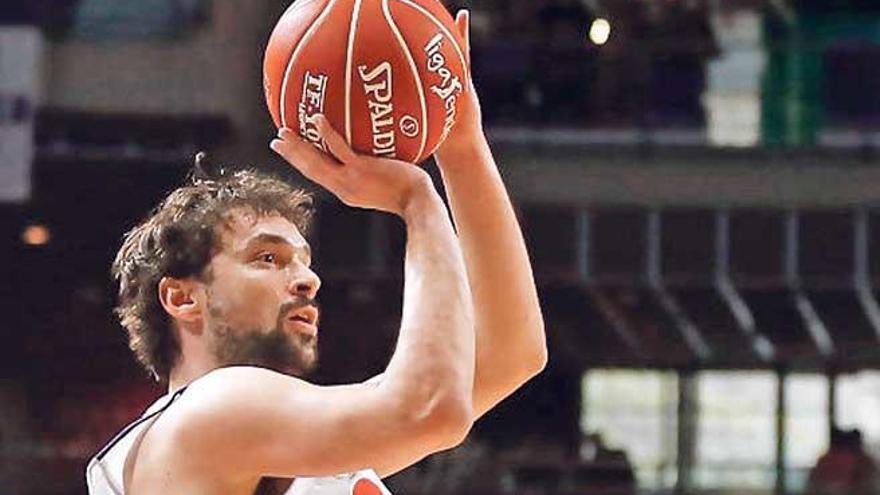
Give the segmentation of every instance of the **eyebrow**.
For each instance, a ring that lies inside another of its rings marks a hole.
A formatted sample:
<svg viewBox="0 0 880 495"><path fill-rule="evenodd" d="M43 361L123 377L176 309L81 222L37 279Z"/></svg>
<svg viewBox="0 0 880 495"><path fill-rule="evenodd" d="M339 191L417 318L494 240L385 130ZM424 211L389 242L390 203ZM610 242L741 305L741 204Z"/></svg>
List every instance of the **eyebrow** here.
<svg viewBox="0 0 880 495"><path fill-rule="evenodd" d="M265 233L261 233L254 236L248 240L241 252L246 251L255 245L260 244L276 244L285 245L290 247L304 256L307 260L311 261L311 248L307 243L301 244L292 244L286 237L275 234Z"/></svg>

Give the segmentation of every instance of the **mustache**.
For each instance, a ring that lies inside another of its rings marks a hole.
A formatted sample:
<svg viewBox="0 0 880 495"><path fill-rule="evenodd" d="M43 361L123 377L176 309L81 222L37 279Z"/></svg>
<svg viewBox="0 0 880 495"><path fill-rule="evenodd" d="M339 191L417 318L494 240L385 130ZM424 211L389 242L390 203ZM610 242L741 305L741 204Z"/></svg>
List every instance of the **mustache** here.
<svg viewBox="0 0 880 495"><path fill-rule="evenodd" d="M318 311L318 318L315 323L316 327L320 323L321 315L321 308L319 302L315 299L298 296L291 301L282 305L279 310L277 321L277 327L282 328L284 321L289 313L307 307L311 307Z"/></svg>

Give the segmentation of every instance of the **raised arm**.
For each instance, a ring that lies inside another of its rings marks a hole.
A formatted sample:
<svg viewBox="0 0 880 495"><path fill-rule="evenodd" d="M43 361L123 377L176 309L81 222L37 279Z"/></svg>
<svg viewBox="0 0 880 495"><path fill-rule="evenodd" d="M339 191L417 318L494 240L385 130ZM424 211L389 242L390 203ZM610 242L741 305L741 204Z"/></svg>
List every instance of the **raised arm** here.
<svg viewBox="0 0 880 495"><path fill-rule="evenodd" d="M462 98L462 108L458 121L445 142L435 155L441 171L464 255L476 313L477 351L474 403L475 413L478 418L544 368L547 358L544 325L530 262L519 224L482 128L481 113L477 95L472 85ZM456 18L457 25L464 38L468 39L468 13L462 10Z"/></svg>
<svg viewBox="0 0 880 495"><path fill-rule="evenodd" d="M356 156L342 138L322 120L320 127L337 162L286 130L271 146L309 178L323 185L349 205L400 214L407 226L404 306L398 346L380 383L330 387L315 386L304 381L258 368L231 368L216 371L195 382L179 402L175 443L193 450L187 461L205 464L215 468L230 465L256 479L262 476L290 477L331 475L371 468L385 475L407 466L432 453L459 444L469 431L473 415L472 396L475 343L472 305L463 259L447 210L426 173L408 163Z"/></svg>

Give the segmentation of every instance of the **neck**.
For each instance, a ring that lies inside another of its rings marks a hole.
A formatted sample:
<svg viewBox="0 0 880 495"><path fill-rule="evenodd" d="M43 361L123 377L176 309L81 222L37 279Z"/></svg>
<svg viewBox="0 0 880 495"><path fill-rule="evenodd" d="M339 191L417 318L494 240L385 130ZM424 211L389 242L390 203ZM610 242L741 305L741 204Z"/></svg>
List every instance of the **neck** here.
<svg viewBox="0 0 880 495"><path fill-rule="evenodd" d="M218 368L217 364L212 360L203 355L204 359L199 359L191 356L188 358L181 356L178 362L171 372L169 378L169 386L168 393L174 393L188 385L193 381Z"/></svg>
<svg viewBox="0 0 880 495"><path fill-rule="evenodd" d="M187 372L181 369L177 368L170 374L168 386L168 393L172 394L187 386L193 381L206 373L197 373Z"/></svg>
<svg viewBox="0 0 880 495"><path fill-rule="evenodd" d="M180 352L172 369L169 376L169 393L174 393L199 378L219 367L215 357L209 350L207 339L197 337L204 331L196 329L177 329L180 346Z"/></svg>

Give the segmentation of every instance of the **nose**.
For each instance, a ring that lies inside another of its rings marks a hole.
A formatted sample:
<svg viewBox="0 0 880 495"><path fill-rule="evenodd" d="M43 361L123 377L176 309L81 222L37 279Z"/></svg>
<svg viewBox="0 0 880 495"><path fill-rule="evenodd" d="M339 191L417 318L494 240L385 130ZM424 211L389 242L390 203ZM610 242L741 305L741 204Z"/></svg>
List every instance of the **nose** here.
<svg viewBox="0 0 880 495"><path fill-rule="evenodd" d="M291 275L288 287L289 292L297 296L312 299L316 297L321 285L321 280L315 272L305 265L298 265Z"/></svg>

